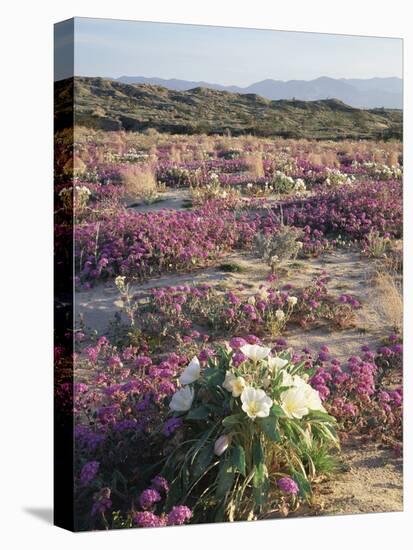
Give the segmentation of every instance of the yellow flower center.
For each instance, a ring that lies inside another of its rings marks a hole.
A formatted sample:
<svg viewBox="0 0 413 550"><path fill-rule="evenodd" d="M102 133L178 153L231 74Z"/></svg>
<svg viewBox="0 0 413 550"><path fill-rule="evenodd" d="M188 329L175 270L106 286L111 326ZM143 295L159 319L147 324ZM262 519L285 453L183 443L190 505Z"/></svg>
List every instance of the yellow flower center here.
<svg viewBox="0 0 413 550"><path fill-rule="evenodd" d="M249 413L250 411L251 415L256 415L259 410L260 410L258 405L256 401L250 401L248 405Z"/></svg>
<svg viewBox="0 0 413 550"><path fill-rule="evenodd" d="M241 393L244 388L245 385L243 381L238 379L236 380L235 380L233 384L233 388L236 392Z"/></svg>

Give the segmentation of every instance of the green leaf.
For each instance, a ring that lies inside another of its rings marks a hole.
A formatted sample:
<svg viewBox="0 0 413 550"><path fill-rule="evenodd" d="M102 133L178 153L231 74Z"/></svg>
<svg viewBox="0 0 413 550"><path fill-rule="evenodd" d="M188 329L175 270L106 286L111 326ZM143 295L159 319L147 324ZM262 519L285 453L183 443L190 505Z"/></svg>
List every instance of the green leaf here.
<svg viewBox="0 0 413 550"><path fill-rule="evenodd" d="M186 418L188 420L202 420L207 418L209 414L209 410L206 406L202 405L201 406L191 410L187 413Z"/></svg>
<svg viewBox="0 0 413 550"><path fill-rule="evenodd" d="M182 486L184 491L186 491L190 483L190 474L186 461L184 465L183 465L181 474L182 480Z"/></svg>
<svg viewBox="0 0 413 550"><path fill-rule="evenodd" d="M261 428L264 433L270 440L279 443L281 439L277 426L277 419L273 416L269 416L259 420L259 424Z"/></svg>
<svg viewBox="0 0 413 550"><path fill-rule="evenodd" d="M291 475L292 479L296 482L299 488L300 494L303 498L307 499L309 495L311 495L312 491L311 486L307 478L302 474L296 471L293 471Z"/></svg>
<svg viewBox="0 0 413 550"><path fill-rule="evenodd" d="M231 458L233 467L237 470L244 476L245 476L246 472L246 464L245 453L244 449L241 445L237 445L232 449Z"/></svg>
<svg viewBox="0 0 413 550"><path fill-rule="evenodd" d="M244 415L241 413L238 414L230 415L226 417L222 420L222 424L224 427L231 428L237 424L241 422Z"/></svg>
<svg viewBox="0 0 413 550"><path fill-rule="evenodd" d="M216 427L215 425L204 431L202 435L199 438L197 442L193 445L192 449L192 460L195 460L194 459L198 453L207 442L214 431Z"/></svg>
<svg viewBox="0 0 413 550"><path fill-rule="evenodd" d="M214 457L214 444L212 443L203 448L198 454L193 466L192 471L192 477L196 478L203 474L206 469L209 465Z"/></svg>
<svg viewBox="0 0 413 550"><path fill-rule="evenodd" d="M281 406L274 404L273 404L270 411L271 416L276 416L285 417L285 413L281 407Z"/></svg>
<svg viewBox="0 0 413 550"><path fill-rule="evenodd" d="M264 463L264 452L260 441L257 437L253 442L252 449L252 453L253 463L256 467L257 466L261 464Z"/></svg>
<svg viewBox="0 0 413 550"><path fill-rule="evenodd" d="M328 422L335 424L336 422L335 418L325 412L316 410L312 410L306 418L311 420L311 419L323 421Z"/></svg>
<svg viewBox="0 0 413 550"><path fill-rule="evenodd" d="M224 381L225 377L225 372L222 370L216 367L210 367L205 370L204 375L204 379L207 384L212 387L221 386Z"/></svg>
<svg viewBox="0 0 413 550"><path fill-rule="evenodd" d="M266 467L264 463L260 463L257 467L256 465L253 480L253 494L256 504L260 506L264 504L266 501L269 488L268 476L268 472Z"/></svg>
<svg viewBox="0 0 413 550"><path fill-rule="evenodd" d="M235 473L230 461L227 457L226 459L222 460L220 464L218 477L217 480L216 496L219 498L225 497L232 487L234 481Z"/></svg>
<svg viewBox="0 0 413 550"><path fill-rule="evenodd" d="M222 522L225 520L226 502L227 501L223 500L222 501L218 507L216 508L216 512L214 517L214 521L217 522Z"/></svg>
<svg viewBox="0 0 413 550"><path fill-rule="evenodd" d="M260 464L256 466L254 475L253 479L253 483L254 487L258 487L263 484L268 476L267 468L266 467L264 463L260 463Z"/></svg>

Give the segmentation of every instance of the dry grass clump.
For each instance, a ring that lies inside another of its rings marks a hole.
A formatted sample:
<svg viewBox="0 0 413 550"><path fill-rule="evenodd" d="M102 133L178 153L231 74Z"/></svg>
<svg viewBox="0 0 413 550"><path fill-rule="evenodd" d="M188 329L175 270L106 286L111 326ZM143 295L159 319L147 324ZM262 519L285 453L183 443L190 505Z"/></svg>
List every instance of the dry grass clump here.
<svg viewBox="0 0 413 550"><path fill-rule="evenodd" d="M222 136L215 141L215 143L212 143L212 148L215 148L216 151L223 151L232 149L234 146L234 142L235 140L229 136ZM211 144L210 147L211 149Z"/></svg>
<svg viewBox="0 0 413 550"><path fill-rule="evenodd" d="M180 148L179 148L174 144L172 144L172 145L169 152L169 160L178 164L182 162L182 152Z"/></svg>
<svg viewBox="0 0 413 550"><path fill-rule="evenodd" d="M319 153L312 153L310 152L307 156L308 160L315 165L321 165L331 167L339 167L340 163L338 159L335 151L327 150L328 151L323 151Z"/></svg>
<svg viewBox="0 0 413 550"><path fill-rule="evenodd" d="M84 161L78 155L74 155L73 160L73 168L74 172L78 173L83 173L86 171L87 167Z"/></svg>
<svg viewBox="0 0 413 550"><path fill-rule="evenodd" d="M387 163L387 165L390 166L396 166L398 165L400 160L401 154L399 151L395 150L388 152Z"/></svg>
<svg viewBox="0 0 413 550"><path fill-rule="evenodd" d="M154 170L151 165L146 165L130 164L122 168L122 178L124 185L127 198L132 199L141 199L149 201L156 198L158 194L158 188Z"/></svg>
<svg viewBox="0 0 413 550"><path fill-rule="evenodd" d="M238 139L240 144L244 150L256 151L260 151L262 150L262 146L264 142L261 138L258 137L250 134L245 135L241 136Z"/></svg>
<svg viewBox="0 0 413 550"><path fill-rule="evenodd" d="M387 141L389 142L379 141L375 142L373 148L369 142L351 141L344 141L340 143L338 148L340 152L354 157L357 153L366 159L375 162L385 164L389 166L393 166L399 164L402 159L402 143L397 141Z"/></svg>
<svg viewBox="0 0 413 550"><path fill-rule="evenodd" d="M397 332L401 332L403 324L403 301L402 286L397 277L384 271L377 271L373 279L374 289L371 293L369 301L373 319L375 323L378 327L388 326Z"/></svg>
<svg viewBox="0 0 413 550"><path fill-rule="evenodd" d="M402 276L403 268L403 239L391 241L389 248L383 261L385 267L389 272Z"/></svg>
<svg viewBox="0 0 413 550"><path fill-rule="evenodd" d="M249 174L254 178L260 178L265 176L265 174L262 156L259 152L254 154L249 154L244 157L244 161L247 167Z"/></svg>

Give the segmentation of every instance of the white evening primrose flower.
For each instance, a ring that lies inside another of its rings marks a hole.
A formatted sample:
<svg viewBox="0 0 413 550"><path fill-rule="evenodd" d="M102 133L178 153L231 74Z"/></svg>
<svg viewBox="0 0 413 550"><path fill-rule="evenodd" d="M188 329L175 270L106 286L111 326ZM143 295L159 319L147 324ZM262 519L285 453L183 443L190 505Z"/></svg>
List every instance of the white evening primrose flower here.
<svg viewBox="0 0 413 550"><path fill-rule="evenodd" d="M239 397L244 389L245 389L246 385L245 379L242 377L237 377L231 372L227 371L225 377L224 383L222 385L226 390L232 393L233 397Z"/></svg>
<svg viewBox="0 0 413 550"><path fill-rule="evenodd" d="M192 359L188 366L184 370L181 375L179 379L180 383L183 385L189 384L197 380L200 376L200 364L198 359L195 355Z"/></svg>
<svg viewBox="0 0 413 550"><path fill-rule="evenodd" d="M283 368L288 364L288 360L280 358L281 357L268 357L268 366L271 372L275 372Z"/></svg>
<svg viewBox="0 0 413 550"><path fill-rule="evenodd" d="M273 401L264 391L260 389L256 389L252 387L248 387L244 389L241 395L242 406L242 410L253 420L257 417L261 418L268 417L270 413L270 409L272 405Z"/></svg>
<svg viewBox="0 0 413 550"><path fill-rule="evenodd" d="M225 375L225 377L224 381L222 385L224 389L225 389L229 392L232 392L232 384L236 377L232 372L228 371L227 371Z"/></svg>
<svg viewBox="0 0 413 550"><path fill-rule="evenodd" d="M293 386L286 391L281 394L281 406L285 413L287 417L292 418L300 419L309 413L309 409L307 405L307 399L305 391L303 387L297 387Z"/></svg>
<svg viewBox="0 0 413 550"><path fill-rule="evenodd" d="M231 440L229 436L227 435L222 435L215 441L214 448L214 453L218 456L220 456L226 451L230 444Z"/></svg>
<svg viewBox="0 0 413 550"><path fill-rule="evenodd" d="M270 348L264 347L254 344L255 345L246 344L239 349L248 359L255 361L255 362L266 358L269 354L271 350Z"/></svg>
<svg viewBox="0 0 413 550"><path fill-rule="evenodd" d="M275 312L275 316L278 321L282 321L285 317L285 313L280 309L279 309Z"/></svg>
<svg viewBox="0 0 413 550"><path fill-rule="evenodd" d="M239 397L242 393L246 386L245 378L241 377L237 377L232 383L232 393L233 397Z"/></svg>
<svg viewBox="0 0 413 550"><path fill-rule="evenodd" d="M282 375L281 385L284 387L294 386L294 378L291 374L286 371L284 371L283 370Z"/></svg>
<svg viewBox="0 0 413 550"><path fill-rule="evenodd" d="M292 418L301 418L307 414L312 410L325 412L325 408L323 407L319 393L304 380L299 375L292 376L284 371L282 385L285 386L293 386L281 394L281 405L286 415Z"/></svg>
<svg viewBox="0 0 413 550"><path fill-rule="evenodd" d="M284 386L288 386L301 387L306 386L308 385L304 379L298 375L293 376L285 371L283 372L282 385Z"/></svg>
<svg viewBox="0 0 413 550"><path fill-rule="evenodd" d="M288 304L292 306L294 306L296 305L298 300L297 297L293 296L289 296L287 299Z"/></svg>
<svg viewBox="0 0 413 550"><path fill-rule="evenodd" d="M319 394L317 390L313 388L308 384L304 382L305 386L302 386L305 392L307 400L307 405L310 410L316 411L320 411L325 412L325 408L323 407L321 399Z"/></svg>
<svg viewBox="0 0 413 550"><path fill-rule="evenodd" d="M176 412L183 412L187 411L191 408L194 397L194 391L192 387L188 386L184 386L184 387L176 391L171 400L170 405L170 409Z"/></svg>

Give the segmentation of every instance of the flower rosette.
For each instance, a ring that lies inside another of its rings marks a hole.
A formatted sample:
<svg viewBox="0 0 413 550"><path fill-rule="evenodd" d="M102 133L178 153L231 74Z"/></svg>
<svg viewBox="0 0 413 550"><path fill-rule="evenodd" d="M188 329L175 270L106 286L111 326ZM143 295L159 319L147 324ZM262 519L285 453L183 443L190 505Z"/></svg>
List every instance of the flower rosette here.
<svg viewBox="0 0 413 550"><path fill-rule="evenodd" d="M312 372L303 361L297 361L288 350L275 353L272 348L237 340L235 350L228 346L219 346L213 355L201 363L195 356L180 375L177 389L169 404L172 416L182 419L182 425L177 431L176 446L165 460L163 474L171 483L168 506L187 501L197 514L197 506L206 506L202 513L208 517L208 510L213 511L215 519L241 519L247 517L261 517L267 510L270 502L279 501L285 507L285 496L276 480L288 477L298 486L293 498L306 500L311 493L311 481L321 474L322 462L320 456L329 457L331 451L339 446L334 426L336 421L324 409L319 393L308 382ZM198 503L201 490L203 504Z"/></svg>

